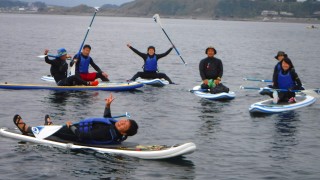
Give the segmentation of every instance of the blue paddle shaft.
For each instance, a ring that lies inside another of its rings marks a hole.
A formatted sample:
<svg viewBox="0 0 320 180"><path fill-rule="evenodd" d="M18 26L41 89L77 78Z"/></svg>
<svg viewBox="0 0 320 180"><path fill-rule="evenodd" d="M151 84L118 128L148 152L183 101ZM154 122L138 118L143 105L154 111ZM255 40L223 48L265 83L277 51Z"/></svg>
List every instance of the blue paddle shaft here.
<svg viewBox="0 0 320 180"><path fill-rule="evenodd" d="M92 19L88 28L86 34L82 43L78 52L79 55L84 45L86 39L91 28L93 22L95 18L96 14L98 11L98 9L96 9Z"/></svg>

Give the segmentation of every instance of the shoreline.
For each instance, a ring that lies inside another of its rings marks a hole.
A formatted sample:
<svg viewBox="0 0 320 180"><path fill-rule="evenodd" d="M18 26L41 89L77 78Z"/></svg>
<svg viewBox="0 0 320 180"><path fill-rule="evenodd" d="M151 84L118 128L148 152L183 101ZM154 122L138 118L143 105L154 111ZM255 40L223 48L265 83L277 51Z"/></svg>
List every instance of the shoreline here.
<svg viewBox="0 0 320 180"><path fill-rule="evenodd" d="M161 17L169 19L174 19L205 20L210 20L231 21L237 21L258 22L268 22L289 23L293 23L310 24L314 24L319 25L320 23L320 19L314 18L300 18L278 17L261 17L263 16L252 18L221 18L200 17L184 16L170 16L164 15ZM0 14L9 14L30 15L53 15L72 16L92 16L92 13L50 13L28 12L0 12ZM146 16L142 16L126 15L122 14L106 13L99 13L101 14L97 14L97 16L108 17L126 17L131 18L129 17L140 18L149 18L153 16L154 15Z"/></svg>

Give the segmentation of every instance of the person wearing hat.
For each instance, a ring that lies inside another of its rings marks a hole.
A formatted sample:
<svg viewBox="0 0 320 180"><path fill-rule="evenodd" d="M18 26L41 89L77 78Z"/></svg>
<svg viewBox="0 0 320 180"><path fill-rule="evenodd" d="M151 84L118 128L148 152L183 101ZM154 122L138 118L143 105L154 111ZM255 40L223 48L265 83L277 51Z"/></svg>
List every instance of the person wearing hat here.
<svg viewBox="0 0 320 180"><path fill-rule="evenodd" d="M127 139L127 137L135 135L138 131L138 125L135 120L129 119L124 119L116 120L111 117L111 104L114 99L111 93L110 96L105 99L106 105L105 104L104 116L100 118L88 118L80 121L76 123L72 124L71 121L67 121L65 125L60 129L52 135L46 138L48 140L52 139L57 141L57 137L58 138L64 141L71 141L82 144L94 144L98 145L105 144L118 144ZM36 127L31 127L25 123L20 115L16 114L13 118L13 122L18 128L22 134L26 135L33 136L33 132L32 129ZM46 115L46 119L49 119L48 115Z"/></svg>
<svg viewBox="0 0 320 180"><path fill-rule="evenodd" d="M199 70L202 81L201 88L204 89L211 89L215 87L220 84L223 73L223 65L221 60L215 57L214 57L217 53L216 49L214 47L210 46L207 48L206 48L205 52L207 55L207 57L201 60L199 66Z"/></svg>
<svg viewBox="0 0 320 180"><path fill-rule="evenodd" d="M68 63L67 65L66 60L68 57L67 52L65 48L61 48L57 50L57 55L55 59L51 60L50 60L48 56L45 56L45 61L46 63L51 65L50 72L55 81L58 86L69 86L80 85L93 86L97 86L99 82L98 81L90 82L82 80L80 77L74 75L69 77L67 76L68 72ZM44 55L47 55L49 51L47 48L44 52Z"/></svg>
<svg viewBox="0 0 320 180"><path fill-rule="evenodd" d="M108 76L105 72L104 72L96 65L91 57L90 58L91 46L87 44L83 46L82 51L80 54L76 54L73 58L73 59L70 63L71 68L75 63L76 65L75 70L75 74L80 76L83 80L88 81L93 81L98 78L99 78L103 81L109 81ZM98 72L95 72L89 73L89 65L90 65Z"/></svg>
<svg viewBox="0 0 320 180"><path fill-rule="evenodd" d="M139 77L146 79L153 79L157 78L161 79L162 78L166 80L171 84L173 84L173 83L169 77L164 73L158 73L158 63L157 63L159 59L164 57L166 56L172 51L173 47L169 48L165 53L159 54L155 54L155 47L153 46L149 46L147 50L147 54L145 53L143 53L134 48L129 44L127 44L127 48L128 47L134 52L138 55L143 58L144 62L143 68L143 72L137 72L130 80L130 81L134 81Z"/></svg>

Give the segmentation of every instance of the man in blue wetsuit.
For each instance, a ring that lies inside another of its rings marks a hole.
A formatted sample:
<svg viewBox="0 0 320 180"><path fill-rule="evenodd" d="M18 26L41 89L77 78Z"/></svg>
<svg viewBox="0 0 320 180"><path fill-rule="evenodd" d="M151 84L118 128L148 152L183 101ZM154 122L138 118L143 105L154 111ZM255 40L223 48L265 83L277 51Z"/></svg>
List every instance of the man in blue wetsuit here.
<svg viewBox="0 0 320 180"><path fill-rule="evenodd" d="M75 74L80 76L83 80L88 81L93 81L98 78L99 78L103 81L109 81L108 76L108 75L99 68L100 67L96 65L91 57L90 58L91 46L87 44L85 45L84 45L81 53L75 55L71 63L70 62L70 66L73 66L75 62L76 63ZM89 73L89 65L90 65L98 72L95 72Z"/></svg>
<svg viewBox="0 0 320 180"><path fill-rule="evenodd" d="M66 49L62 48L60 48L57 52L58 54L55 59L51 60L50 60L48 56L45 57L45 61L46 63L51 65L50 72L52 76L55 80L57 85L60 86L69 86L80 85L93 86L97 86L99 82L97 81L89 82L91 81L85 81L83 80L79 77L74 75L69 77L67 76L68 70L68 64L66 63L67 55L68 57ZM46 49L44 53L44 55L47 55L48 54L49 50Z"/></svg>
<svg viewBox="0 0 320 180"><path fill-rule="evenodd" d="M130 48L130 49L141 57L142 57L144 61L143 72L138 72L129 80L134 81L139 77L146 79L153 79L157 78L161 79L162 78L166 80L171 84L173 84L173 83L169 77L164 73L158 73L158 60L166 56L172 51L173 47L169 48L165 53L159 54L155 54L155 47L151 46L149 46L147 50L147 54L145 53L143 53L134 48L129 44L126 45Z"/></svg>
<svg viewBox="0 0 320 180"><path fill-rule="evenodd" d="M54 139L58 138L63 141L68 141L77 142L83 144L99 144L97 145L106 144L118 144L125 140L128 136L132 136L136 134L138 129L138 125L135 120L129 119L122 119L118 121L111 117L111 104L114 99L111 94L109 98L106 99L106 104L104 113L104 117L98 118L90 118L82 120L77 123L73 124L69 121L59 130L47 139ZM33 135L32 128L24 123L20 115L15 115L13 119L14 123L23 134L28 135ZM53 124L47 114L45 117L45 124Z"/></svg>

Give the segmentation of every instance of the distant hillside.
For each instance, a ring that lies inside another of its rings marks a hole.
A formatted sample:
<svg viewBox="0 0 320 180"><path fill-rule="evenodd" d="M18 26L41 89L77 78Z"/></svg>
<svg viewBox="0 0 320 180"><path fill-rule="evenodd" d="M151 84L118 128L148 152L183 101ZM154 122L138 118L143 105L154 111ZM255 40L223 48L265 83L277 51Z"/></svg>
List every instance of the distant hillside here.
<svg viewBox="0 0 320 180"><path fill-rule="evenodd" d="M151 16L156 13L160 13L161 15L168 16L173 16L180 17L178 16L191 17L195 16L200 17L211 17L215 14L214 10L219 0L135 0L135 1L124 4L115 11L113 11L115 14L127 16Z"/></svg>

